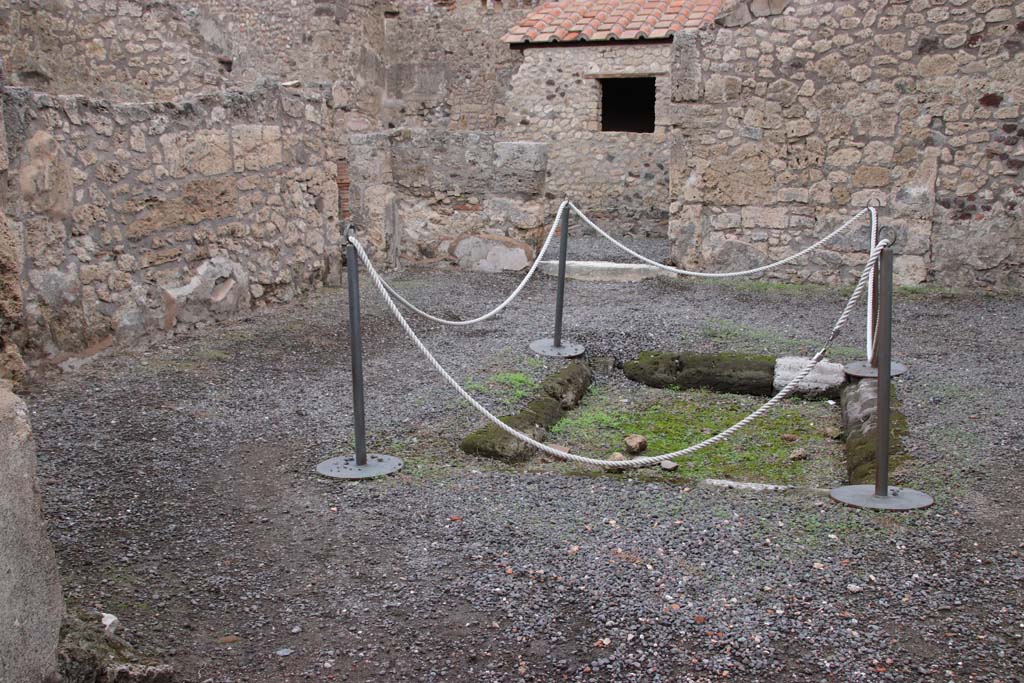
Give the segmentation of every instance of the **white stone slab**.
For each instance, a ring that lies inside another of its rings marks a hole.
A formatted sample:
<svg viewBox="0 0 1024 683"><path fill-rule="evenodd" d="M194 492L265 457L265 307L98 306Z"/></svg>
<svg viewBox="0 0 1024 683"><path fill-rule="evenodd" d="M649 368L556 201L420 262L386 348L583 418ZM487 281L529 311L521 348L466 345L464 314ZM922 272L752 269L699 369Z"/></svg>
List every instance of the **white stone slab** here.
<svg viewBox="0 0 1024 683"><path fill-rule="evenodd" d="M810 397L826 396L831 397L836 397L846 380L843 364L822 360L798 386L795 394ZM776 362L773 386L776 392L780 390L790 382L807 364L812 359L801 357L779 357Z"/></svg>

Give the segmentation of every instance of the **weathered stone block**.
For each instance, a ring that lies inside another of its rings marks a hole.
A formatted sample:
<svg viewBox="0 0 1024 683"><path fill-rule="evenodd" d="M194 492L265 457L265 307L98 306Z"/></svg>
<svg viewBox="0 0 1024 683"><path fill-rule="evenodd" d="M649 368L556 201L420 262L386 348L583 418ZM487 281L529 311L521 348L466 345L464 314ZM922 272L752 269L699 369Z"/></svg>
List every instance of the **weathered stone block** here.
<svg viewBox="0 0 1024 683"><path fill-rule="evenodd" d="M143 210L140 217L128 226L126 233L129 239L138 240L152 234L169 228L196 224L206 220L214 220L234 216L238 211L238 197L235 181L231 178L195 181L186 185L180 197L163 200L159 199L146 200L138 205Z"/></svg>
<svg viewBox="0 0 1024 683"><path fill-rule="evenodd" d="M34 211L56 217L67 217L73 205L73 185L70 165L66 156L60 145L54 137L45 131L38 131L27 141L18 181L20 191L26 202Z"/></svg>
<svg viewBox="0 0 1024 683"><path fill-rule="evenodd" d="M535 455L536 449L492 424L488 425L470 434L461 441L460 448L468 454L496 459L510 463L525 462ZM538 441L543 441L546 435L546 429L535 421L532 415L517 414L500 418L503 422Z"/></svg>
<svg viewBox="0 0 1024 683"><path fill-rule="evenodd" d="M163 152L164 163L172 177L183 177L189 174L216 175L229 172L232 168L229 139L226 130L201 130L199 131L163 135L160 139Z"/></svg>
<svg viewBox="0 0 1024 683"><path fill-rule="evenodd" d="M672 54L672 102L695 102L701 99L704 89L702 70L701 66L702 60L699 38L691 33L679 30L674 36Z"/></svg>
<svg viewBox="0 0 1024 683"><path fill-rule="evenodd" d="M775 359L769 356L732 353L702 354L687 352L643 352L638 359L625 363L624 372L629 379L659 388L704 388L717 391L767 396L772 394L775 371Z"/></svg>
<svg viewBox="0 0 1024 683"><path fill-rule="evenodd" d="M541 389L548 396L559 401L562 408L568 410L578 405L587 391L593 379L593 373L585 363L577 362L571 362L561 370L547 377L542 383Z"/></svg>
<svg viewBox="0 0 1024 683"><path fill-rule="evenodd" d="M814 398L838 398L840 390L846 382L846 375L842 364L829 362L823 360L817 364L807 376L798 384L794 394ZM778 392L788 384L806 365L810 361L808 357L781 357L776 360L773 387L774 391Z"/></svg>
<svg viewBox="0 0 1024 683"><path fill-rule="evenodd" d="M190 323L206 320L217 320L229 317L249 308L251 296L248 274L241 265L222 257L217 257L201 264L189 282L182 286L163 290L164 314L163 329L170 330L179 322Z"/></svg>
<svg viewBox="0 0 1024 683"><path fill-rule="evenodd" d="M231 135L234 152L234 167L235 171L257 170L278 164L283 161L283 150L280 126L243 124L232 127Z"/></svg>
<svg viewBox="0 0 1024 683"><path fill-rule="evenodd" d="M517 271L526 268L534 259L534 249L524 242L510 238L491 235L468 235L458 239L449 247L449 252L463 268L485 272Z"/></svg>
<svg viewBox="0 0 1024 683"><path fill-rule="evenodd" d="M0 384L0 491L0 549L0 663L0 680L15 683L53 682L58 680L56 654L64 609L55 555L46 533L36 475L36 454L26 407L6 386Z"/></svg>

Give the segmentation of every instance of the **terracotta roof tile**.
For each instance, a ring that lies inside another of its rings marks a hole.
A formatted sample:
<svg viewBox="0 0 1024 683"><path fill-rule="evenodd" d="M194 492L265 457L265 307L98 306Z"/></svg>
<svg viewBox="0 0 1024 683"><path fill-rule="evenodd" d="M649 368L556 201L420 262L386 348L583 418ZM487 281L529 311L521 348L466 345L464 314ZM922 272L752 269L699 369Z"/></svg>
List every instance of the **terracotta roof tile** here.
<svg viewBox="0 0 1024 683"><path fill-rule="evenodd" d="M722 7L723 0L552 0L536 9L502 38L506 42L516 44L573 42L644 39L665 39L678 30L697 30L713 23Z"/></svg>

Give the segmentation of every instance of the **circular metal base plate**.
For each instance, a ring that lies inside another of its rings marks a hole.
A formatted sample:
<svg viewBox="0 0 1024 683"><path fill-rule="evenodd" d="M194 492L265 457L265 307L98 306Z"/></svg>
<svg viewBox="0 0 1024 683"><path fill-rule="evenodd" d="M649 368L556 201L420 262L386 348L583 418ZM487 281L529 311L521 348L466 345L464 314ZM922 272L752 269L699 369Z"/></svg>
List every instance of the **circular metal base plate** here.
<svg viewBox="0 0 1024 683"><path fill-rule="evenodd" d="M878 370L867 361L857 361L844 366L844 370L847 375L858 378L878 378ZM905 364L896 361L892 361L889 374L893 377L899 376L907 372L908 368Z"/></svg>
<svg viewBox="0 0 1024 683"><path fill-rule="evenodd" d="M927 508L933 504L934 500L930 495L912 489L890 486L888 496L881 497L875 495L874 485L851 485L831 489L830 496L833 500L853 507L878 510L902 511Z"/></svg>
<svg viewBox="0 0 1024 683"><path fill-rule="evenodd" d="M564 358L572 358L584 355L585 347L581 344L570 342L563 340L560 346L555 347L553 338L545 338L531 343L530 348L534 353L544 356Z"/></svg>
<svg viewBox="0 0 1024 683"><path fill-rule="evenodd" d="M377 454L367 454L367 465L357 466L355 455L348 455L335 457L322 462L316 468L320 475L331 478L344 479L363 479L384 476L399 471L403 466L403 460L392 456Z"/></svg>

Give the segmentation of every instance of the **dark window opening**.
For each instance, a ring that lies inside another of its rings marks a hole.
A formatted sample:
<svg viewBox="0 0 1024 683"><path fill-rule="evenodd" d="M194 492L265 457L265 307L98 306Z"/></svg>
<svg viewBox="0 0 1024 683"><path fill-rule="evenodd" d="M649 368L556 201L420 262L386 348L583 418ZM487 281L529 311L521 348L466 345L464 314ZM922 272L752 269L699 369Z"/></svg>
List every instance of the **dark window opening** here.
<svg viewBox="0 0 1024 683"><path fill-rule="evenodd" d="M601 122L603 131L617 131L647 133L654 132L655 126L655 77L644 77L642 78L599 78L602 94Z"/></svg>

